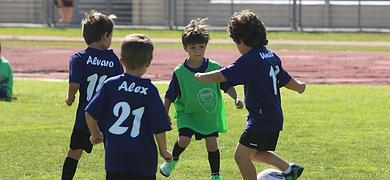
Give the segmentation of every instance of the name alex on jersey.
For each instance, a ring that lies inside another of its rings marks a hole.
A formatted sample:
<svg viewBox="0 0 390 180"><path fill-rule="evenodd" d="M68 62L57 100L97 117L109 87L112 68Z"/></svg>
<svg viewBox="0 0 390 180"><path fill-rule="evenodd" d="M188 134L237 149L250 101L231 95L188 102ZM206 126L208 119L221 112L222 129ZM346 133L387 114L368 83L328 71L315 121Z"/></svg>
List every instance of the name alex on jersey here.
<svg viewBox="0 0 390 180"><path fill-rule="evenodd" d="M123 81L121 85L119 86L117 90L120 91L124 91L134 93L138 93L143 95L147 95L147 92L148 88L146 87L141 86L137 86L135 82L133 82L128 85L128 82L127 81Z"/></svg>
<svg viewBox="0 0 390 180"><path fill-rule="evenodd" d="M101 60L96 57L93 57L93 58L90 56L89 56L87 62L86 61L87 66L88 64L96 66L109 67L114 67L114 62L112 61L105 60Z"/></svg>

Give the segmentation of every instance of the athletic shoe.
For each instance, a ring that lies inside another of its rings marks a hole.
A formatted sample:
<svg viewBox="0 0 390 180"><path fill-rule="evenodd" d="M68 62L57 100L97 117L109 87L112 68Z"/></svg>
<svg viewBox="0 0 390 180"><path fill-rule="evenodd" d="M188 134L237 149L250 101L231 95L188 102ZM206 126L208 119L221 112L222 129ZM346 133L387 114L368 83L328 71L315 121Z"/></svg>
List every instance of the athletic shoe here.
<svg viewBox="0 0 390 180"><path fill-rule="evenodd" d="M219 175L212 175L210 178L210 180L222 180L222 177Z"/></svg>
<svg viewBox="0 0 390 180"><path fill-rule="evenodd" d="M169 177L172 171L174 170L177 163L177 161L172 160L168 162L165 161L160 167L160 172L163 176L168 177Z"/></svg>
<svg viewBox="0 0 390 180"><path fill-rule="evenodd" d="M302 173L304 169L304 168L298 165L294 164L291 165L291 169L290 173L286 174L282 174L285 176L286 180L296 180Z"/></svg>

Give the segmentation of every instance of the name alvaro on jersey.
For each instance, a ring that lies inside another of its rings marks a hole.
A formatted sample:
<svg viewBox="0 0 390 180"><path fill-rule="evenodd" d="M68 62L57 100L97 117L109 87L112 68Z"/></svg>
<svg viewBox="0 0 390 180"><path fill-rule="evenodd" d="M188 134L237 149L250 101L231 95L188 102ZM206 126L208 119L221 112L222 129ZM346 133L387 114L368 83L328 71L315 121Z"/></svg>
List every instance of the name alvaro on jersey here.
<svg viewBox="0 0 390 180"><path fill-rule="evenodd" d="M274 57L274 56L273 52L268 50L269 51L265 53L259 52L259 54L263 60L265 59Z"/></svg>
<svg viewBox="0 0 390 180"><path fill-rule="evenodd" d="M118 91L119 91L123 90L128 92L137 93L145 95L147 95L147 91L148 89L147 87L137 86L136 86L135 82L130 83L130 85L125 81L123 81L121 85L118 87Z"/></svg>
<svg viewBox="0 0 390 180"><path fill-rule="evenodd" d="M88 65L89 64L96 66L110 67L114 67L114 62L106 60L101 60L96 57L92 58L93 57L89 56L86 64Z"/></svg>

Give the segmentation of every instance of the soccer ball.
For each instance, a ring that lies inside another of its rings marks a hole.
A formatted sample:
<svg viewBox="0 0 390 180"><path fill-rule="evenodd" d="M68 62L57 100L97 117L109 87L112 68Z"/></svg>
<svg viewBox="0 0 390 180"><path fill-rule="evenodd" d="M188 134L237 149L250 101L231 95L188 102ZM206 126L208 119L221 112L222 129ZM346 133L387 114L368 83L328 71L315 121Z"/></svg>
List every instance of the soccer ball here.
<svg viewBox="0 0 390 180"><path fill-rule="evenodd" d="M281 171L275 169L269 168L264 170L259 173L258 172L257 179L258 180L286 180L284 176Z"/></svg>

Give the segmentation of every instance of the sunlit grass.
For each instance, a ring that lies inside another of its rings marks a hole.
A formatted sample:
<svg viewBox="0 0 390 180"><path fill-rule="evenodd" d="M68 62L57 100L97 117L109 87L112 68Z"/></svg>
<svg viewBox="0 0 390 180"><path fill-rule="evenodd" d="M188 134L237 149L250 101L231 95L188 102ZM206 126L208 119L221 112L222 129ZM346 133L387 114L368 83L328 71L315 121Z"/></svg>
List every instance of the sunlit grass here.
<svg viewBox="0 0 390 180"><path fill-rule="evenodd" d="M286 89L282 89L282 97L285 121L283 130L280 136L276 152L289 161L294 161L306 167L301 179L386 179L390 177L389 165L390 153L390 123L388 119L390 112L387 107L390 107L390 86L314 85L309 85L305 94L299 95ZM14 92L18 99L12 102L0 102L0 179L59 179L74 120L77 102L71 107L67 107L64 103L67 87L67 82L63 81L56 82L23 80L16 80ZM241 179L238 169L233 160L234 149L245 125L246 110L235 110L232 100L224 94L228 123L228 134L220 134L219 143L221 154L221 173L224 179L231 180ZM204 180L209 179L209 169L204 141L193 141L183 154L177 167L169 179L197 179ZM104 179L104 171L103 148L99 144L90 155L85 154L80 161L75 179ZM170 150L177 136L176 122L174 122L172 131L168 133L168 145ZM161 96L166 92L167 84L158 84ZM256 164L258 172L266 167L260 164ZM242 97L242 88L238 86L239 93ZM166 179L159 174L156 179Z"/></svg>

